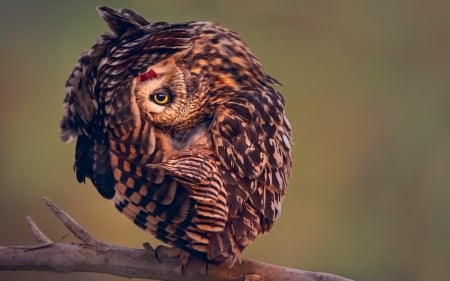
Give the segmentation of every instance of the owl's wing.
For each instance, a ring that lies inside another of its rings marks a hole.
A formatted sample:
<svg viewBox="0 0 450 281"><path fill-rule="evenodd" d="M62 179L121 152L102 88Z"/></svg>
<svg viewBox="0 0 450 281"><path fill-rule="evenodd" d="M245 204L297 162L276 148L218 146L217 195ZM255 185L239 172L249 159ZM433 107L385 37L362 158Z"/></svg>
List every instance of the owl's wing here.
<svg viewBox="0 0 450 281"><path fill-rule="evenodd" d="M113 32L118 35L122 34L133 28L137 28L151 24L147 20L132 10L128 9L115 9L105 6L101 6L97 8L100 15L105 21Z"/></svg>
<svg viewBox="0 0 450 281"><path fill-rule="evenodd" d="M134 162L138 160L127 154L114 150L113 162L122 162L122 165L117 165L114 172L117 182L115 195L113 199L117 208L142 228L148 230L153 233L160 239L171 244L203 256L207 254L210 238L207 233L223 233L226 224L228 211L226 203L226 196L220 175L215 164L208 155L194 154L184 154L175 156L165 161L146 165L141 170Z"/></svg>
<svg viewBox="0 0 450 281"><path fill-rule="evenodd" d="M150 168L163 170L164 174L170 176L187 187L188 191L196 201L212 205L220 204L224 205L223 210L226 206L222 179L215 163L211 157L207 155L197 154L181 154L161 163L146 165ZM222 215L225 220L226 212Z"/></svg>
<svg viewBox="0 0 450 281"><path fill-rule="evenodd" d="M114 194L114 181L109 154L109 145L106 133L111 129L116 136L127 134L140 125L139 111L135 101L133 78L146 71L148 66L191 46L190 36L183 26L172 27L167 24L151 24L133 11L125 9L120 10L103 7L98 10L114 34L103 34L87 53L82 54L66 83L66 96L64 100L65 113L61 122L61 140L68 142L78 137L76 151L74 168L79 182L83 182L86 177L90 178L100 193L107 198L111 198ZM152 143L148 143L146 150L152 150Z"/></svg>
<svg viewBox="0 0 450 281"><path fill-rule="evenodd" d="M108 146L102 119L101 114L98 110L98 97L99 93L98 86L97 66L108 51L113 46L115 38L106 34L101 36L97 43L92 46L91 50L83 54L79 59L77 64L74 68L66 83L66 95L64 101L65 113L61 121L61 138L65 143L77 138L74 167L78 181L83 182L86 177L91 179L98 190L104 197L109 198L113 197L113 185L112 170L108 164L109 160Z"/></svg>
<svg viewBox="0 0 450 281"><path fill-rule="evenodd" d="M221 163L226 169L221 169L227 190L231 195L230 213L239 213L244 203L248 202L270 222L279 216L281 203L285 193L291 167L291 154L290 150L291 138L289 124L284 116L284 100L275 89L268 88L264 94L252 91L236 93L223 105L218 107L211 127L216 151Z"/></svg>

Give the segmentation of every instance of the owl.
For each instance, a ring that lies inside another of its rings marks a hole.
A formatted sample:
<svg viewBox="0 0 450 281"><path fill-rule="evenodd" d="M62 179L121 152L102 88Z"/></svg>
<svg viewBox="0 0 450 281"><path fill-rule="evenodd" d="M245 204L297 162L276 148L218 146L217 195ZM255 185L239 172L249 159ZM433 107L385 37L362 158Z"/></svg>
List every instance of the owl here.
<svg viewBox="0 0 450 281"><path fill-rule="evenodd" d="M98 12L113 32L103 34L91 48L80 57L66 83L65 111L61 121L61 139L65 142L76 140L74 168L77 180L83 183L87 177L103 197L110 200L115 207L138 226L174 248L211 263L226 263L231 267L242 259L242 251L260 235L268 232L279 215L291 171L291 128L285 114L285 99L273 86L279 82L265 72L257 59L236 33L212 22L192 22L173 24L162 22L151 23L130 9L118 9L99 7Z"/></svg>

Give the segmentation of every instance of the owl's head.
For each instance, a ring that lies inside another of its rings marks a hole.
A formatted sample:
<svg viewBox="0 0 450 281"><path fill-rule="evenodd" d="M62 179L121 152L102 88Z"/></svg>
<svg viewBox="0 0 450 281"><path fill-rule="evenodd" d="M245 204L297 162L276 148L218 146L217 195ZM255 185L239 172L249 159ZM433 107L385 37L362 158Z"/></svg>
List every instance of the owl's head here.
<svg viewBox="0 0 450 281"><path fill-rule="evenodd" d="M132 90L133 91L142 117L147 118L158 128L169 130L178 130L189 129L193 126L211 118L213 110L205 97L205 92L199 89L196 76L189 72L183 64L174 57L171 57L149 67L146 72L139 75L133 79Z"/></svg>
<svg viewBox="0 0 450 281"><path fill-rule="evenodd" d="M216 107L225 104L237 93L253 91L266 88L277 81L266 73L258 61L238 35L232 31L211 22L193 22L174 24L162 22L150 23L132 10L100 7L99 12L114 34L103 34L92 48L81 57L66 85L66 114L62 122L62 138L67 141L71 136L95 130L96 126L91 126L92 122L99 119L98 113L103 115L105 125L114 117L118 123L128 122L120 119L127 119L126 114L131 113L135 121L140 118L149 118L156 128L178 131L188 130L212 118Z"/></svg>
<svg viewBox="0 0 450 281"><path fill-rule="evenodd" d="M212 22L193 22L174 24L159 22L151 24L130 10L118 10L105 7L99 9L101 15L118 38L118 44L113 47L109 59L108 65L129 68L115 71L130 73L132 81L132 88L142 116L149 118L156 127L178 130L188 128L205 120L212 118L216 106L224 103L236 92L258 88L277 81L266 74L257 60L237 34L232 31Z"/></svg>

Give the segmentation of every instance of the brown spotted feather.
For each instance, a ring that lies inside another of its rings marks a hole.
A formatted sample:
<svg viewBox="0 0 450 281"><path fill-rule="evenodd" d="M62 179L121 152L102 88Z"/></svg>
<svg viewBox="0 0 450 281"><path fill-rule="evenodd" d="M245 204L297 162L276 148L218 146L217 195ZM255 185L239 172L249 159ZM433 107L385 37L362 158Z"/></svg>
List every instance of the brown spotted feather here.
<svg viewBox="0 0 450 281"><path fill-rule="evenodd" d="M111 200L117 209L141 228L151 233L160 240L201 258L216 263L227 262L230 267L241 260L243 250L261 234L270 230L275 219L279 217L291 170L291 129L285 115L283 97L273 86L277 81L266 73L256 58L236 33L211 22L195 22L175 24L149 22L131 10L100 7L99 12L113 33L102 35L94 46L82 55L66 83L65 113L61 122L61 138L65 141L77 139L74 167L78 181L82 182L89 177L102 196Z"/></svg>

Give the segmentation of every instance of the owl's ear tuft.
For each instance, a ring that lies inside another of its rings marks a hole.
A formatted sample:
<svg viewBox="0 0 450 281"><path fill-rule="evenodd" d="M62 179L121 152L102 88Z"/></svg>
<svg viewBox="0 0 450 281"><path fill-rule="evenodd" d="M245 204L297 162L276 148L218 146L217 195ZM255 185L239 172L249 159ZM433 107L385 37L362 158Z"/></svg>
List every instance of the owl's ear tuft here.
<svg viewBox="0 0 450 281"><path fill-rule="evenodd" d="M147 20L132 10L128 9L116 9L105 6L101 6L97 8L99 14L104 20L112 31L119 36L125 33L130 30L139 28L151 24Z"/></svg>

